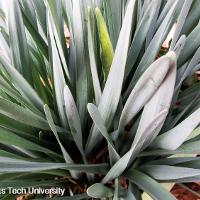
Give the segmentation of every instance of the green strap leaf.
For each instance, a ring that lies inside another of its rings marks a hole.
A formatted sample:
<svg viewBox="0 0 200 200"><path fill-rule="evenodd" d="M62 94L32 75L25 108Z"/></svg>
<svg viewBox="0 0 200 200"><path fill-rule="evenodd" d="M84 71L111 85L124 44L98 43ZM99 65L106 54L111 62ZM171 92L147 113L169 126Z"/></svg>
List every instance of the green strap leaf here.
<svg viewBox="0 0 200 200"><path fill-rule="evenodd" d="M128 53L128 56L126 65L125 78L127 78L127 77L132 69L132 68L137 60L139 54L143 46L149 29L156 11L157 5L158 3L159 5L159 1L152 1L145 12L143 17L142 18L140 23L139 23L137 28Z"/></svg>
<svg viewBox="0 0 200 200"><path fill-rule="evenodd" d="M14 84L17 87L21 94L26 96L41 112L43 109L44 102L43 104L43 102L36 92L31 86L24 78L10 63L7 59L6 57L1 54L0 55L0 61L3 66L10 76L11 77Z"/></svg>
<svg viewBox="0 0 200 200"><path fill-rule="evenodd" d="M33 1L30 1L22 0L18 3L20 3L20 6L21 8L24 12L31 23L36 30L38 30L37 21L35 9L33 5Z"/></svg>
<svg viewBox="0 0 200 200"><path fill-rule="evenodd" d="M88 101L89 86L88 83L89 76L88 75L88 65L89 65L86 53L86 48L87 40L86 42L87 37L84 36L85 29L86 29L84 20L86 16L84 14L84 5L82 4L87 4L80 0L75 0L77 1L73 1L73 12L72 10L73 16L73 36L75 44L75 49L76 55L75 59L76 71L76 99L78 110L80 115L81 121L82 126L84 126L86 121L87 108L86 108Z"/></svg>
<svg viewBox="0 0 200 200"><path fill-rule="evenodd" d="M98 76L97 67L95 55L94 44L93 38L92 27L93 24L91 23L95 20L92 19L92 11L90 7L88 10L88 47L90 62L90 66L92 77L93 84L95 96L95 100L97 105L99 104L101 96L102 95L99 78Z"/></svg>
<svg viewBox="0 0 200 200"><path fill-rule="evenodd" d="M175 64L176 60L175 55L172 51L164 56L157 60L152 64L150 66L144 73L138 81L127 100L125 104L121 115L119 125L119 129L118 127L119 132L122 132L124 128L142 108L148 101L156 91L158 91L157 92L153 98L157 99L160 95L164 95L164 89L169 86L167 84L172 78L173 82L169 84L173 87L170 87L171 92L171 96L173 93L173 89L174 81L176 73L174 72L175 68ZM162 84L168 72L173 75L168 76L168 77L164 84ZM152 103L156 103L152 101L148 104L150 105ZM155 112L157 108L154 106ZM166 100L162 98L163 102L164 101ZM158 111L159 113L160 109L160 107ZM167 101L170 101L170 97L169 100ZM149 105L148 108L149 110Z"/></svg>
<svg viewBox="0 0 200 200"><path fill-rule="evenodd" d="M105 21L103 17L99 8L96 8L95 11L97 23L99 37L99 41L101 46L101 57L103 68L104 76L104 80L105 82L109 73L113 58L114 54L113 48L112 45L107 28Z"/></svg>
<svg viewBox="0 0 200 200"><path fill-rule="evenodd" d="M12 101L5 100L1 98L0 99L0 113L12 119L22 123L33 127L40 128L45 130L49 130L49 126L46 120L40 116L27 109L26 109L23 107L11 102Z"/></svg>
<svg viewBox="0 0 200 200"><path fill-rule="evenodd" d="M36 143L31 142L30 140L24 139L24 138L17 135L12 132L2 128L0 128L0 139L2 144L10 145L14 145L18 147L27 149L37 151L46 153L50 153L54 154L54 152L46 148L41 146Z"/></svg>
<svg viewBox="0 0 200 200"><path fill-rule="evenodd" d="M27 42L25 32L22 16L20 8L17 0L13 0L8 2L8 20L9 32L10 46L12 54L12 62L14 66L25 78L31 85L32 82L32 73L31 66L29 60L29 54Z"/></svg>
<svg viewBox="0 0 200 200"><path fill-rule="evenodd" d="M67 128L67 121L64 109L64 88L66 84L61 62L56 45L53 33L53 29L51 21L50 16L48 16L48 23L50 39L52 62L53 73L53 77L55 92L56 99L58 111L62 126L65 128Z"/></svg>
<svg viewBox="0 0 200 200"><path fill-rule="evenodd" d="M149 66L155 59L157 55L159 50L160 50L161 46L175 21L178 13L177 14L178 10L177 7L179 6L180 2L181 1L175 1L168 12L165 16L161 24L155 34L144 54L141 60L133 77L131 81L127 90L126 91L125 98L127 98L127 97L136 83L140 77L145 71Z"/></svg>
<svg viewBox="0 0 200 200"><path fill-rule="evenodd" d="M54 134L59 144L63 154L64 158L67 164L68 163L73 163L73 161L68 153L65 149L60 140L57 132L56 127L53 120L50 110L47 104L46 106L45 104L44 109L46 116L48 122L50 127Z"/></svg>
<svg viewBox="0 0 200 200"><path fill-rule="evenodd" d="M112 122L114 116L118 105L121 93L124 76L126 62L129 45L129 41L130 41L133 17L133 14L135 6L135 0L130 0L127 6L127 8L125 16L123 23L115 53L109 74L105 85L100 103L98 107L100 113L104 121L105 121L106 127L109 127L111 122ZM99 137L98 131L96 127L94 127L94 128L91 132L87 142L86 148L86 152L91 152L91 151L95 145L99 143L101 141L101 137Z"/></svg>
<svg viewBox="0 0 200 200"><path fill-rule="evenodd" d="M11 55L10 49L8 43L2 33L0 31L0 43L2 51L1 53L8 59L12 56Z"/></svg>
<svg viewBox="0 0 200 200"><path fill-rule="evenodd" d="M55 38L55 42L57 46L58 50L58 53L60 57L60 60L62 63L64 71L69 81L71 81L69 74L68 68L65 57L65 52L67 51L66 47L66 43L64 39L64 31L62 19L62 9L61 4L62 6L61 0L53 1L55 0L46 0L46 4L49 12L49 16L48 16L51 20L50 31Z"/></svg>
<svg viewBox="0 0 200 200"><path fill-rule="evenodd" d="M104 198L109 198L113 196L114 194L114 193L113 189L107 187L100 183L97 183L93 185L88 188L87 191L88 196L90 196L90 197L99 199Z"/></svg>
<svg viewBox="0 0 200 200"><path fill-rule="evenodd" d="M189 182L196 181L200 180L200 170L198 169L184 167L184 164L183 167L172 166L164 165L144 165L140 167L140 171L141 170L150 176L159 181L172 182Z"/></svg>
<svg viewBox="0 0 200 200"><path fill-rule="evenodd" d="M75 195L68 197L70 196L64 197L57 197L53 199L57 200L77 200L88 199L88 195L86 194L78 194L80 195ZM37 200L52 200L52 198L42 198L40 199L34 199Z"/></svg>
<svg viewBox="0 0 200 200"><path fill-rule="evenodd" d="M143 173L134 169L130 169L125 175L125 177L135 184L137 185L148 194L155 200L159 200L164 198L163 197L167 200L176 200L176 198L169 192L164 189L160 184L150 177Z"/></svg>
<svg viewBox="0 0 200 200"><path fill-rule="evenodd" d="M45 57L46 58L48 59L48 47L45 41L40 34L39 34L37 29L35 29L35 28L29 19L26 15L22 9L22 15L24 23L26 27L33 39L37 45L37 46L41 51Z"/></svg>
<svg viewBox="0 0 200 200"><path fill-rule="evenodd" d="M139 154L138 157L151 156L157 155L155 156L162 155L167 155L184 154L199 154L200 152L200 142L198 141L194 141L196 142L189 142L182 145L182 146L175 150L160 150L162 149L152 150L147 152L145 151Z"/></svg>
<svg viewBox="0 0 200 200"><path fill-rule="evenodd" d="M85 156L83 149L83 138L81 126L81 123L78 111L76 105L76 104L70 90L68 86L66 85L64 89L64 96L65 108L66 114L68 121L71 132L72 135L76 144L84 159L84 160L86 159Z"/></svg>
<svg viewBox="0 0 200 200"><path fill-rule="evenodd" d="M193 0L185 0L181 11L177 22L175 33L174 33L170 47L170 50L172 50L175 46L180 34L184 24L189 11L192 4Z"/></svg>
<svg viewBox="0 0 200 200"><path fill-rule="evenodd" d="M199 5L198 1L194 0L192 6L186 19L184 25L182 29L182 34L184 34L188 35L194 28L198 23L199 22L200 12L199 14L200 4Z"/></svg>
<svg viewBox="0 0 200 200"><path fill-rule="evenodd" d="M16 88L11 85L13 84L8 84L11 82L8 82L4 79L1 77L0 78L0 88L7 94L14 99L19 103L24 106L28 108L32 111L41 116L43 116L43 113L42 113L30 102L19 93Z"/></svg>
<svg viewBox="0 0 200 200"><path fill-rule="evenodd" d="M46 8L44 2L44 1L39 0L36 0L32 1L32 2L35 9L35 11L37 15L37 20L39 21L45 36L47 33L47 24L46 15L47 11L46 13Z"/></svg>
<svg viewBox="0 0 200 200"><path fill-rule="evenodd" d="M176 60L175 55L176 54L172 53L170 65L170 68L166 76L161 84L150 100L148 101L144 107L140 121L136 134L134 141L132 145L134 146L135 143L141 143L140 139L141 137L145 138L147 146L148 144L149 146L159 133L163 125L169 109L171 104L172 98L174 93L174 89L176 78ZM144 132L149 123L149 119L153 118L163 110L167 110L165 118L163 115L163 123L161 123L161 126L157 128L153 135L149 135L148 132ZM142 131L145 135L141 135ZM166 93L168 94L166 97Z"/></svg>
<svg viewBox="0 0 200 200"><path fill-rule="evenodd" d="M186 36L184 35L182 35L177 42L174 48L174 51L177 57L177 59L180 55L184 47L186 40Z"/></svg>
<svg viewBox="0 0 200 200"><path fill-rule="evenodd" d="M153 146L158 148L171 150L175 150L182 145L187 138L193 130L197 127L200 122L200 117L199 119L200 111L200 107L198 110L193 113L179 124L177 126L165 133L164 133L156 138L155 142L152 144Z"/></svg>
<svg viewBox="0 0 200 200"><path fill-rule="evenodd" d="M115 179L115 188L113 200L119 200L119 180L117 179Z"/></svg>
<svg viewBox="0 0 200 200"><path fill-rule="evenodd" d="M109 135L105 126L102 118L99 112L97 107L93 104L89 103L87 107L91 117L93 120L95 124L99 130L100 132L106 140L108 144L109 153L111 164L112 166L118 159L119 161L120 157L115 148L111 138Z"/></svg>
<svg viewBox="0 0 200 200"><path fill-rule="evenodd" d="M148 138L144 137L144 138L142 137L138 142L133 144L135 145L125 154L116 162L103 179L102 182L103 183L109 182L108 181L118 177L123 173L132 162L135 158L137 154L141 151L142 146L146 143ZM152 134L153 136L155 131L156 132L158 127L163 123L163 117L165 120L166 115L166 111L165 110L161 112L150 122L148 127L146 127L146 128L141 135L144 136L146 133L146 131L149 135L150 138Z"/></svg>
<svg viewBox="0 0 200 200"><path fill-rule="evenodd" d="M178 66L181 66L189 60L194 54L199 47L200 45L200 38L199 34L200 28L200 24L198 24L188 36L186 39L186 41L184 47L180 56L179 57L178 62Z"/></svg>
<svg viewBox="0 0 200 200"><path fill-rule="evenodd" d="M0 157L0 173L5 173L24 172L32 172L49 170L56 169L64 169L82 172L95 173L105 174L108 168L108 165L106 164L91 164L87 165L83 164L73 164L59 163L55 163L33 162L16 159L13 159L4 157Z"/></svg>

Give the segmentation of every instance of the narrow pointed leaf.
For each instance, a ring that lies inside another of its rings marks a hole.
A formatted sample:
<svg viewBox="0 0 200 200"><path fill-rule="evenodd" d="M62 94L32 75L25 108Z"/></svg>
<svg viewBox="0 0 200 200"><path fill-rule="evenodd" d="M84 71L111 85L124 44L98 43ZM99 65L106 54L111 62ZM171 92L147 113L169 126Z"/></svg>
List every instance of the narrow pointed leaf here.
<svg viewBox="0 0 200 200"><path fill-rule="evenodd" d="M132 182L139 186L142 189L148 194L155 200L159 200L165 198L165 200L176 200L176 198L169 192L163 188L160 184L150 177L141 172L137 171L138 170L131 169L125 176Z"/></svg>
<svg viewBox="0 0 200 200"><path fill-rule="evenodd" d="M192 30L197 25L199 21L200 13L199 14L200 4L198 3L199 2L194 0L192 6L188 15L185 21L184 25L182 29L182 34L184 34L188 35Z"/></svg>
<svg viewBox="0 0 200 200"><path fill-rule="evenodd" d="M107 169L107 165L105 164L94 164L89 165L77 164L55 163L41 162L33 162L16 159L13 159L4 157L0 157L0 173L8 173L21 172L40 171L56 169L65 169L83 172L94 173L98 172L100 168L100 173L104 174L105 173Z"/></svg>
<svg viewBox="0 0 200 200"><path fill-rule="evenodd" d="M113 190L107 187L100 183L97 183L93 185L88 188L87 191L88 196L90 196L90 197L99 199L104 198L108 198L112 197L114 193Z"/></svg>
<svg viewBox="0 0 200 200"><path fill-rule="evenodd" d="M141 140L141 144L140 142L138 146L137 143L124 155L116 162L103 179L102 182L103 183L109 182L108 181L118 177L125 171L135 158L141 149L142 145L147 141L145 141L146 137L145 139ZM163 122L163 118L167 117L166 116L166 111L162 111L164 112L159 113L151 122L147 128L145 129L141 135L145 135L143 134L147 132L150 134L148 135L153 135L156 130Z"/></svg>
<svg viewBox="0 0 200 200"><path fill-rule="evenodd" d="M115 179L115 188L113 200L119 200L119 180L117 179Z"/></svg>
<svg viewBox="0 0 200 200"><path fill-rule="evenodd" d="M125 76L126 78L128 76L132 68L137 60L137 58L143 45L146 38L147 33L149 29L155 13L157 4L160 2L158 1L152 1L152 2L145 12L144 16L142 17L141 21L138 26L136 31L131 45L128 53L128 57L126 65L126 69Z"/></svg>
<svg viewBox="0 0 200 200"><path fill-rule="evenodd" d="M174 69L174 53L171 52L164 56L154 62L145 72L138 81L136 85L133 89L124 106L120 119L119 125L118 129L120 133L123 129L133 118L142 108L157 90L162 83L170 69L172 66Z"/></svg>
<svg viewBox="0 0 200 200"><path fill-rule="evenodd" d="M5 100L1 98L0 99L0 113L12 119L30 126L43 129L45 130L49 130L49 128L48 124L46 120L40 116L27 109L9 101Z"/></svg>
<svg viewBox="0 0 200 200"><path fill-rule="evenodd" d="M200 43L200 38L199 34L200 28L200 24L198 24L188 36L186 40L185 45L180 56L179 57L178 62L178 66L181 66L189 60L194 54L199 47Z"/></svg>
<svg viewBox="0 0 200 200"><path fill-rule="evenodd" d="M45 104L44 109L47 119L48 122L50 127L54 134L56 138L56 140L57 140L62 151L63 155L65 159L65 162L69 164L69 163L73 163L73 161L66 150L65 149L61 142L59 138L59 136L57 132L55 124L54 124L52 116L49 108L47 104L46 106Z"/></svg>
<svg viewBox="0 0 200 200"><path fill-rule="evenodd" d="M21 11L17 0L13 0L13 1L7 1L8 11L9 35L11 48L12 56L12 62L14 66L25 78L29 83L32 83L32 73L29 61L29 55L28 48L23 21Z"/></svg>
<svg viewBox="0 0 200 200"><path fill-rule="evenodd" d="M179 82L179 87L185 79L189 76L190 76L196 72L198 70L197 67L200 61L200 47L199 47L194 54L194 55L190 61L186 69L182 75L181 80Z"/></svg>
<svg viewBox="0 0 200 200"><path fill-rule="evenodd" d="M103 17L99 8L96 8L95 11L97 23L99 37L99 41L101 46L101 57L103 68L104 76L104 80L105 82L109 73L113 58L114 53L112 45L107 28L105 21Z"/></svg>
<svg viewBox="0 0 200 200"><path fill-rule="evenodd" d="M73 36L75 43L75 49L76 55L75 59L76 73L76 99L77 105L81 120L81 124L84 125L86 120L85 116L86 116L87 112L88 94L89 90L88 89L88 78L87 68L89 64L85 52L85 48L86 50L85 44L87 44L84 35L85 28L84 23L83 1L79 0L75 0L77 1L73 1L73 17L72 21L73 25Z"/></svg>
<svg viewBox="0 0 200 200"><path fill-rule="evenodd" d="M148 156L159 155L169 155L182 154L180 155L189 154L199 154L200 152L200 142L198 141L194 141L196 142L189 142L182 145L177 149L175 150L166 150L162 149L152 150L147 152L145 151L139 154L138 157Z"/></svg>
<svg viewBox="0 0 200 200"><path fill-rule="evenodd" d="M170 68L166 76L161 84L150 100L147 103L144 107L141 118L136 135L134 140L133 145L136 143L139 143L140 139L138 138L143 137L145 137L141 135L141 132L144 132L145 128L147 127L149 123L149 119L151 119L155 117L158 113L164 110L169 110L171 103L174 91L174 89L176 78L176 60L175 55L173 52L171 58ZM154 135L148 135L146 132L146 140L148 140L148 145L153 141L160 131L165 120L163 120L163 122L160 127L160 128L157 129L157 133L155 132L154 131ZM166 117L167 115L168 111L167 113L166 111ZM166 97L166 93L168 94Z"/></svg>
<svg viewBox="0 0 200 200"><path fill-rule="evenodd" d="M40 98L36 92L31 86L24 78L9 62L4 56L0 54L0 61L3 66L6 70L12 79L13 82L18 89L20 89L20 92L26 96L39 110L43 110L40 108L42 108L44 104L42 100Z"/></svg>
<svg viewBox="0 0 200 200"><path fill-rule="evenodd" d="M184 35L182 35L177 42L174 48L175 49L173 49L176 54L177 58L179 57L184 47L186 40L186 36Z"/></svg>
<svg viewBox="0 0 200 200"><path fill-rule="evenodd" d="M176 182L190 182L200 180L200 170L198 169L189 168L183 167L172 166L164 165L145 165L140 168L140 169L147 174L155 179L159 181Z"/></svg>
<svg viewBox="0 0 200 200"><path fill-rule="evenodd" d="M83 148L82 132L81 127L81 123L78 111L76 105L76 104L70 90L68 86L66 85L64 89L64 96L65 108L66 114L68 121L71 132L71 133L78 148L82 155L84 155Z"/></svg>
<svg viewBox="0 0 200 200"><path fill-rule="evenodd" d="M159 27L153 38L141 60L133 77L126 92L126 97L127 97L136 83L139 78L145 71L154 60L155 59L157 55L159 50L160 50L161 46L170 30L171 30L171 28L176 19L176 16L178 11L177 7L180 3L179 1L175 1L172 6L163 20L161 25Z"/></svg>
<svg viewBox="0 0 200 200"><path fill-rule="evenodd" d="M24 138L17 135L12 132L2 128L0 128L0 139L2 144L10 145L14 145L18 147L27 149L42 152L49 153L53 153L52 151L47 148L43 147Z"/></svg>
<svg viewBox="0 0 200 200"><path fill-rule="evenodd" d="M64 109L64 98L63 100L64 94L64 88L66 84L64 75L61 63L55 41L53 34L53 29L51 21L49 15L48 20L49 32L51 44L51 48L52 54L51 52L52 57L53 73L54 82L55 92L57 104L59 115L62 125L62 126L66 128L67 126L66 121L67 121Z"/></svg>
<svg viewBox="0 0 200 200"><path fill-rule="evenodd" d="M170 47L171 51L175 46L180 34L182 29L187 16L193 1L194 0L185 0L181 11L178 19L176 29L172 39L172 43L171 43Z"/></svg>
<svg viewBox="0 0 200 200"><path fill-rule="evenodd" d="M175 150L182 145L187 138L191 133L198 125L200 123L200 119L199 117L200 113L200 109L199 109L193 113L179 124L175 127L167 132L162 134L163 135L158 136L153 144L153 146L158 148L171 150Z"/></svg>
<svg viewBox="0 0 200 200"><path fill-rule="evenodd" d="M66 44L64 40L64 31L62 19L62 13L61 0L53 1L55 0L46 0L47 7L49 12L49 18L50 18L52 23L51 24L50 30L55 38L55 43L57 46L57 50L60 57L60 62L62 63L63 67L63 73L64 71L69 81L70 81L70 78L68 68L65 57L64 53L66 50Z"/></svg>
<svg viewBox="0 0 200 200"><path fill-rule="evenodd" d="M100 83L97 70L97 66L95 57L94 44L92 34L92 12L90 7L88 10L88 46L90 62L90 66L92 77L93 84L95 96L95 100L97 105L99 104L101 96L101 90Z"/></svg>
<svg viewBox="0 0 200 200"><path fill-rule="evenodd" d="M37 19L39 22L42 28L45 35L46 35L47 31L47 25L46 14L46 10L44 2L40 0L36 0L32 1L33 4L37 15Z"/></svg>
<svg viewBox="0 0 200 200"><path fill-rule="evenodd" d="M31 35L33 39L36 43L38 48L39 48L46 58L48 58L48 47L45 40L42 37L35 28L31 23L28 18L22 10L22 12L23 20L26 27Z"/></svg>
<svg viewBox="0 0 200 200"><path fill-rule="evenodd" d="M133 18L133 14L135 5L135 0L130 0L127 6L127 8L125 16L123 23L115 53L109 74L105 85L100 103L98 107L101 115L104 121L105 121L106 127L109 127L111 122L112 121L116 111L119 102L123 81L124 75L128 49L129 47L129 42L131 35L131 27ZM96 127L94 127L88 139L86 149L87 152L90 152L97 143L100 142L99 137L98 131Z"/></svg>
<svg viewBox="0 0 200 200"><path fill-rule="evenodd" d="M99 112L97 107L96 106L92 104L88 104L88 106L87 107L91 117L93 120L95 124L99 130L100 132L104 137L107 141L110 154L111 163L113 164L115 162L120 158L115 148L111 138L108 133L105 126L102 118Z"/></svg>

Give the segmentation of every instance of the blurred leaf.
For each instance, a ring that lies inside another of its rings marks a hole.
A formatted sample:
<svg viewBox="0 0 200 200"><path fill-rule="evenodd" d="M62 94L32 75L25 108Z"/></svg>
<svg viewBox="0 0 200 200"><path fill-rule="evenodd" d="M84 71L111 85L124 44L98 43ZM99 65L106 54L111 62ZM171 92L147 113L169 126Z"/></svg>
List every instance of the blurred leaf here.
<svg viewBox="0 0 200 200"><path fill-rule="evenodd" d="M108 198L112 197L114 192L113 191L113 190L107 187L100 183L97 183L93 185L88 188L87 191L88 196L90 196L90 197L99 199L100 198Z"/></svg>
<svg viewBox="0 0 200 200"><path fill-rule="evenodd" d="M105 164L95 165L67 164L66 166L66 163L51 163L33 162L25 161L17 159L13 159L4 157L0 157L0 172L3 173L25 172L29 172L49 170L56 169L65 169L78 171L83 172L94 173L98 172L99 169L101 169L100 173L105 173L107 167Z"/></svg>
<svg viewBox="0 0 200 200"><path fill-rule="evenodd" d="M100 83L97 70L97 66L96 62L94 46L93 36L92 27L93 24L91 23L95 20L93 19L92 18L92 8L89 8L88 11L88 46L90 61L90 66L92 77L93 84L95 96L95 100L97 105L99 104L101 96L101 90Z"/></svg>
<svg viewBox="0 0 200 200"><path fill-rule="evenodd" d="M25 14L23 10L22 9L22 14L24 23L30 34L36 43L38 48L39 48L45 57L48 58L48 47L45 41L40 34L39 35L37 28L36 30L34 26Z"/></svg>
<svg viewBox="0 0 200 200"><path fill-rule="evenodd" d="M68 163L73 163L73 161L67 151L66 151L59 138L59 136L57 132L55 124L54 124L52 116L49 108L47 104L46 106L45 104L44 109L47 119L48 122L50 127L54 134L56 138L56 139L58 142L62 152L65 160L67 164Z"/></svg>
<svg viewBox="0 0 200 200"><path fill-rule="evenodd" d="M113 165L116 161L120 159L120 158L115 148L111 138L108 133L105 126L102 118L99 112L97 107L96 106L92 104L88 104L87 109L88 107L88 111L96 126L99 130L100 132L106 140L107 140L109 153L111 165Z"/></svg>
<svg viewBox="0 0 200 200"><path fill-rule="evenodd" d="M42 101L36 92L31 86L24 78L9 62L4 56L0 54L0 61L3 66L11 77L13 82L18 89L19 89L23 96L23 93L37 108L41 111L43 106L43 102Z"/></svg>
<svg viewBox="0 0 200 200"><path fill-rule="evenodd" d="M182 146L175 150L163 150L161 149L153 150L146 152L145 151L143 152L138 155L140 157L146 156L163 155L167 155L182 154L180 155L187 154L199 154L200 150L200 143L199 141L195 141L193 142L189 142L182 145Z"/></svg>
<svg viewBox="0 0 200 200"><path fill-rule="evenodd" d="M197 2L199 1L194 0L192 6L186 19L182 30L182 34L184 34L188 35L195 27L198 23L199 22L200 12L199 14L200 4Z"/></svg>
<svg viewBox="0 0 200 200"><path fill-rule="evenodd" d="M135 5L135 0L131 0L128 4L128 5L125 17L123 23L115 53L109 74L105 85L100 103L98 107L100 113L102 117L105 122L106 127L109 127L111 122L112 121L116 111L119 101L123 82L125 67L127 56L129 44L129 42L131 35L131 28L133 17L133 13ZM94 127L89 136L86 147L86 152L90 152L95 145L100 142L98 131L96 127Z"/></svg>
<svg viewBox="0 0 200 200"><path fill-rule="evenodd" d="M198 24L188 36L185 43L184 47L180 56L179 57L178 62L178 66L182 66L185 62L191 58L196 51L200 45L200 37L198 33L199 33L200 29L200 24Z"/></svg>
<svg viewBox="0 0 200 200"><path fill-rule="evenodd" d="M132 79L126 92L125 96L127 97L128 95L131 91L136 82L139 78L154 60L155 59L157 55L159 50L160 50L161 46L165 39L171 29L172 26L175 21L177 14L177 8L179 4L180 3L176 1L171 7L158 29L145 52L145 53L142 58Z"/></svg>
<svg viewBox="0 0 200 200"><path fill-rule="evenodd" d="M154 147L171 150L175 150L179 147L181 146L181 145L186 139L193 130L197 127L200 122L199 116L200 112L200 109L199 109L196 111L183 121L175 127L167 132L162 134L163 135L158 136L153 144Z"/></svg>
<svg viewBox="0 0 200 200"><path fill-rule="evenodd" d="M101 57L103 68L104 76L104 80L105 82L109 73L113 58L114 54L114 53L111 41L110 40L109 34L107 29L106 24L99 8L96 8L95 11L97 23L98 30L99 40L101 47Z"/></svg>
<svg viewBox="0 0 200 200"><path fill-rule="evenodd" d="M51 21L49 15L48 20L49 31L51 46L52 65L53 71L53 77L55 90L55 94L57 105L58 111L62 126L66 128L68 127L66 121L67 123L67 121L64 109L64 88L66 84L66 83L63 71L62 66L58 52L53 34L53 29Z"/></svg>
<svg viewBox="0 0 200 200"><path fill-rule="evenodd" d="M177 59L180 55L184 47L186 40L186 36L184 35L182 35L177 42L174 48L175 49L173 49L176 54Z"/></svg>
<svg viewBox="0 0 200 200"><path fill-rule="evenodd" d="M141 170L150 176L159 181L172 182L191 182L200 180L200 170L198 169L189 168L183 167L172 166L164 165L145 165L140 167Z"/></svg>
<svg viewBox="0 0 200 200"><path fill-rule="evenodd" d="M173 52L169 52L166 56L170 56L171 60L170 61L170 68L167 74L162 83L156 91L151 98L146 104L144 107L135 137L132 145L133 147L135 142L136 143L140 144L140 137L145 137L143 138L147 141L146 142L143 147L144 148L152 143L152 141L156 138L160 131L165 121L165 118L167 116L171 103L174 91L174 89L176 78L176 58L174 53ZM166 116L164 117L163 115L163 123L160 124L160 127L157 127L157 129L152 135L148 135L148 130L146 133L144 132L145 128L149 125L149 120L157 116L161 111L166 110ZM143 131L146 135L140 135ZM155 83L155 79L150 80L154 80L154 84ZM166 93L168 94L166 97Z"/></svg>
<svg viewBox="0 0 200 200"><path fill-rule="evenodd" d="M39 0L35 0L33 1L32 2L32 3L35 9L35 11L37 15L37 19L40 24L40 26L41 26L44 33L45 34L47 33L47 29L46 14L46 8L44 2L44 1Z"/></svg>
<svg viewBox="0 0 200 200"><path fill-rule="evenodd" d="M142 138L130 148L130 150L126 153L116 162L103 179L101 183L105 183L119 176L125 171L135 158L141 149L141 147L146 141L144 140L148 139L144 137L145 138ZM152 134L153 135L156 130L163 122L163 116L165 119L166 115L166 110L163 110L165 111L159 113L149 124L149 125L141 134L142 136L148 133L148 134L150 138Z"/></svg>
<svg viewBox="0 0 200 200"><path fill-rule="evenodd" d="M155 200L161 200L164 196L166 200L176 200L176 198L172 196L172 194L164 189L161 185L150 177L134 169L131 169L125 174L126 178L137 185L153 198Z"/></svg>
<svg viewBox="0 0 200 200"><path fill-rule="evenodd" d="M7 116L8 117L12 119L20 122L30 126L47 130L49 130L49 128L48 124L46 120L40 116L16 104L9 101L5 100L1 98L0 99L0 113Z"/></svg>
<svg viewBox="0 0 200 200"><path fill-rule="evenodd" d="M87 37L84 37L85 29L85 22L84 20L85 18L83 10L83 6L84 2L80 0L75 0L77 1L73 1L73 36L75 43L75 48L76 56L75 60L76 72L76 101L78 109L80 116L82 126L85 126L86 119L85 117L87 112L87 108L86 108L88 101L88 92L89 94L88 85L88 76L87 69L89 65L87 58L85 45L87 44Z"/></svg>
<svg viewBox="0 0 200 200"><path fill-rule="evenodd" d="M166 87L168 88L168 82L172 81L171 84L171 88L169 89L172 96L173 88L173 86L176 73L174 72L175 68L175 57L174 53L171 52L166 55L155 61L144 73L140 78L135 86L132 91L125 104L121 115L119 125L119 129L118 127L119 132L123 132L124 127L125 127L150 99L154 93L156 93L154 98L158 98L159 100L159 95L162 95ZM152 110L153 109L153 105L149 104ZM167 80L163 80L168 76ZM156 106L157 104L154 107L155 111L156 110ZM167 73L169 73L172 75L167 75ZM152 99L153 104L155 104ZM170 101L170 97L169 100L167 101Z"/></svg>
<svg viewBox="0 0 200 200"><path fill-rule="evenodd" d="M10 131L6 130L2 128L0 128L0 135L1 143L9 145L13 145L18 146L18 147L27 149L42 152L47 153L51 153L55 154L51 150L41 146L37 144L30 141L31 140L24 139L24 138L17 135Z"/></svg>
<svg viewBox="0 0 200 200"><path fill-rule="evenodd" d="M82 136L83 138L81 127L81 123L79 115L74 99L68 86L65 86L64 91L64 97L65 107L66 115L68 120L69 126L71 130L71 133L78 148L82 155L84 160L86 159L85 156L83 149L83 141Z"/></svg>
<svg viewBox="0 0 200 200"><path fill-rule="evenodd" d="M137 28L128 53L128 56L126 66L125 77L126 79L132 69L143 46L144 42L146 38L147 33L149 29L154 16L156 11L157 5L160 2L158 1L152 1L145 12L143 17L142 18L140 23L139 23Z"/></svg>
<svg viewBox="0 0 200 200"><path fill-rule="evenodd" d="M29 61L29 54L27 42L25 32L22 16L19 6L18 1L16 0L12 0L14 1L8 1L7 4L9 12L8 13L8 20L10 45L12 54L12 62L14 66L25 78L31 85L32 81L32 72Z"/></svg>
<svg viewBox="0 0 200 200"><path fill-rule="evenodd" d="M170 45L170 49L172 50L175 46L180 34L183 27L185 21L187 17L189 11L192 4L193 0L185 0L177 22L175 31L173 36L172 41Z"/></svg>

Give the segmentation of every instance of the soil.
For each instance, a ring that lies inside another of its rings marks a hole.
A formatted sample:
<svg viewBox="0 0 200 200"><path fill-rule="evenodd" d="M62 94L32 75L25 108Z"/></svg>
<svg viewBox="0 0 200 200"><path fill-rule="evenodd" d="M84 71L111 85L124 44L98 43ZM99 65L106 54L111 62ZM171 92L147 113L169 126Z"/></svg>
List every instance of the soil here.
<svg viewBox="0 0 200 200"><path fill-rule="evenodd" d="M177 184L172 188L171 193L179 200L200 200L200 184L198 183L187 183L189 184L185 184L183 185L189 188L189 189L185 189L187 188L181 186ZM199 194L199 196L195 195L194 192L198 194ZM190 190L192 191L190 192L189 190Z"/></svg>

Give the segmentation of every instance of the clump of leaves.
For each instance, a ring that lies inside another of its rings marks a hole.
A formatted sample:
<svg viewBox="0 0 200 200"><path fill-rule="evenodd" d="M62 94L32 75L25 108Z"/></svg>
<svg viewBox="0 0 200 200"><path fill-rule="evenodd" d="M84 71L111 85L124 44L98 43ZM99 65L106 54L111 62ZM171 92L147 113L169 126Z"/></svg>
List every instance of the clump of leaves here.
<svg viewBox="0 0 200 200"><path fill-rule="evenodd" d="M199 129L200 113L199 83L192 84L183 90L182 83L200 68L200 22L200 5L198 0L97 0L91 1L75 0L10 0L2 2L0 13L0 49L0 188L39 187L47 188L56 186L66 188L65 198L55 194L54 199L133 199L140 200L144 191L154 199L162 199L169 200L176 199L159 183L178 182L200 181L200 158L191 156L200 153ZM176 29L169 48L162 51L162 45L175 22ZM39 199L47 197L39 194L28 197L32 199ZM3 199L14 199L12 195L2 196ZM64 27L69 33L66 38Z"/></svg>

